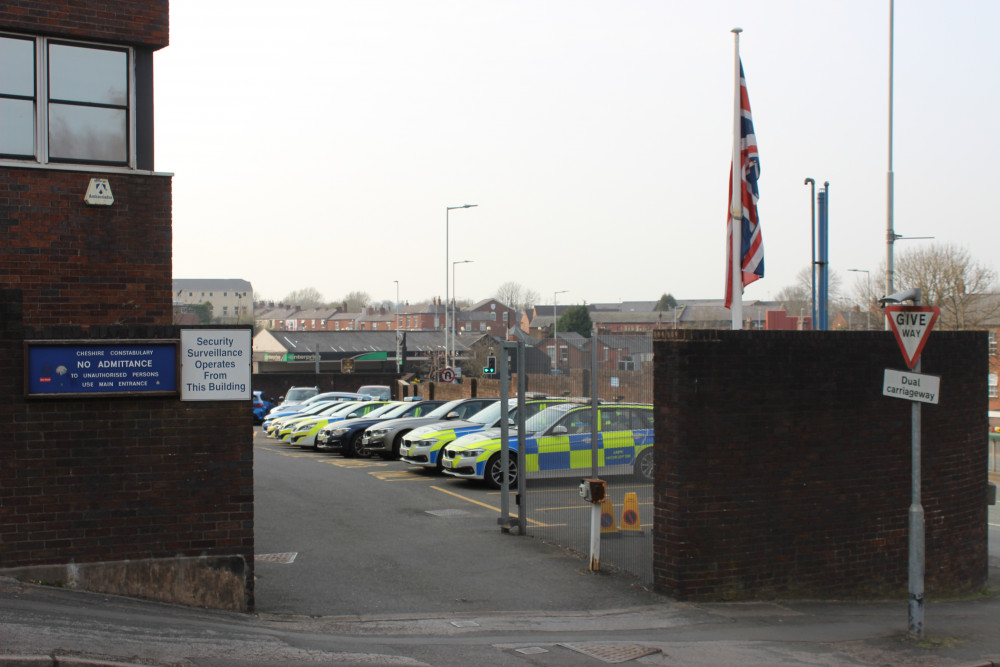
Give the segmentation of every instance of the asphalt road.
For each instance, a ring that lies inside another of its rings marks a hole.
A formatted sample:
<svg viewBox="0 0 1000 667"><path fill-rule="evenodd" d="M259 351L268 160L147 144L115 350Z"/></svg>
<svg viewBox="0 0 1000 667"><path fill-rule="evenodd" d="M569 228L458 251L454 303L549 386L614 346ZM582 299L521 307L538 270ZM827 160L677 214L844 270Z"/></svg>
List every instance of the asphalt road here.
<svg viewBox="0 0 1000 667"><path fill-rule="evenodd" d="M498 525L500 494L468 481L429 473L399 461L356 459L304 450L271 440L255 429L256 603L257 612L313 616L376 615L454 611L604 609L659 603L665 599L648 591L635 577L622 573L591 573L586 557L539 539L500 532Z"/></svg>

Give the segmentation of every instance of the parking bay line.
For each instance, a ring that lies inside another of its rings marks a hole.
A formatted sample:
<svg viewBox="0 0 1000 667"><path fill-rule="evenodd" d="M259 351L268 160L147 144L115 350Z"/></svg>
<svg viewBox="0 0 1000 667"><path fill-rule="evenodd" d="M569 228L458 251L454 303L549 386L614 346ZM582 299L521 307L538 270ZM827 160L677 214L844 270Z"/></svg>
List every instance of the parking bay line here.
<svg viewBox="0 0 1000 667"><path fill-rule="evenodd" d="M437 486L432 486L430 488L455 497L465 501L482 507L496 512L500 514L501 510L498 508L476 500L466 497L462 495ZM538 527L558 527L566 524L546 524L532 519L528 519L528 523L533 524Z"/></svg>

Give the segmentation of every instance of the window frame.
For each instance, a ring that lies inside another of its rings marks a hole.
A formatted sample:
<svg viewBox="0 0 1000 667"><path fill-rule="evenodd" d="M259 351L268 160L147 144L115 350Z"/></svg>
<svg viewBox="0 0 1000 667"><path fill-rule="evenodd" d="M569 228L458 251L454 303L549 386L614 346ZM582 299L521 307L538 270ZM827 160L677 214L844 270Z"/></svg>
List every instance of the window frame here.
<svg viewBox="0 0 1000 667"><path fill-rule="evenodd" d="M69 169L92 165L108 169L137 170L138 158L138 138L137 79L136 72L137 50L132 46L27 34L1 30L0 38L33 42L33 75L34 91L31 99L20 95L0 94L0 99L26 100L33 102L33 151L32 155L0 154L0 165L7 166L60 168ZM51 46L61 46L123 53L125 57L125 84L127 88L124 106L50 97L50 88L52 80L50 50ZM86 158L52 157L49 139L53 104L64 107L100 109L121 109L125 115L124 140L125 159L121 161Z"/></svg>

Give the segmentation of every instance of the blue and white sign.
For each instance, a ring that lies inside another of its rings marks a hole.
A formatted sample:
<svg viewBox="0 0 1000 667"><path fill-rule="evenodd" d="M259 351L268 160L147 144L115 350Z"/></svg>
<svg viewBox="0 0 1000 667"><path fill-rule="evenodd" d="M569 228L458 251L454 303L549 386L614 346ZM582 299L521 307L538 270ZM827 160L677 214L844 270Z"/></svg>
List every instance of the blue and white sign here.
<svg viewBox="0 0 1000 667"><path fill-rule="evenodd" d="M104 342L61 343L29 342L27 346L27 384L29 396L89 394L154 393L177 393L177 347L175 342Z"/></svg>

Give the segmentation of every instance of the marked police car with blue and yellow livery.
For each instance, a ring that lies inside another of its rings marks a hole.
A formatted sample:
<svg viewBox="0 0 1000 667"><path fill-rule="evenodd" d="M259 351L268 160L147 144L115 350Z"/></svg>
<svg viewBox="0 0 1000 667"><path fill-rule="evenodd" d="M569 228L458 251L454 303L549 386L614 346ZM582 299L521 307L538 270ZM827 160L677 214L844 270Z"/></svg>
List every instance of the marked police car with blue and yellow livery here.
<svg viewBox="0 0 1000 667"><path fill-rule="evenodd" d="M588 475L591 469L591 406L577 403L562 403L543 410L525 422L526 442L523 467L529 477L554 477ZM633 474L641 481L653 481L654 414L651 404L614 404L598 405L598 465L602 474ZM492 429L459 438L445 447L442 460L443 472L458 477L482 479L494 489L502 485L501 444L499 431ZM508 477L510 486L516 485L521 463L521 453L516 433L512 432L509 439L510 459Z"/></svg>
<svg viewBox="0 0 1000 667"><path fill-rule="evenodd" d="M433 423L415 428L403 437L400 449L400 456L403 461L415 465L442 470L441 455L443 447L461 436L499 426L501 418L501 402L497 401L464 421L453 420ZM541 398L525 400L525 420L543 410L554 405L564 402L563 398ZM517 418L517 398L509 399L507 409L508 419L515 422Z"/></svg>

